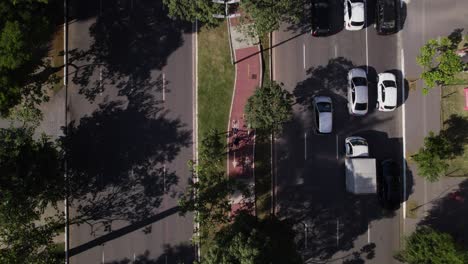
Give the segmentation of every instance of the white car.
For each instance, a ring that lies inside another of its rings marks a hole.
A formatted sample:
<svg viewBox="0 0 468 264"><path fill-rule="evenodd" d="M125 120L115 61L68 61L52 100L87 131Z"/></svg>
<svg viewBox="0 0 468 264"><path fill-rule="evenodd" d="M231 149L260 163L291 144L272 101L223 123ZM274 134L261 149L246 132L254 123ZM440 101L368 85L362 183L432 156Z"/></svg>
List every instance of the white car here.
<svg viewBox="0 0 468 264"><path fill-rule="evenodd" d="M360 30L364 27L365 21L365 0L345 0L344 5L344 13L345 29L353 31Z"/></svg>
<svg viewBox="0 0 468 264"><path fill-rule="evenodd" d="M377 97L377 107L379 111L392 111L396 108L397 104L397 93L396 78L394 74L390 73L379 73L378 76L378 81L377 90L378 88Z"/></svg>
<svg viewBox="0 0 468 264"><path fill-rule="evenodd" d="M359 68L353 68L348 73L348 89L347 93L348 105L349 114L353 115L364 116L368 111L368 93L367 74L363 69Z"/></svg>
<svg viewBox="0 0 468 264"><path fill-rule="evenodd" d="M313 100L314 109L315 123L317 132L323 134L332 132L333 110L332 101L330 97L324 96L316 96Z"/></svg>
<svg viewBox="0 0 468 264"><path fill-rule="evenodd" d="M366 140L366 139L357 136L353 136L345 139L345 143L346 157L369 157L369 153L368 144Z"/></svg>

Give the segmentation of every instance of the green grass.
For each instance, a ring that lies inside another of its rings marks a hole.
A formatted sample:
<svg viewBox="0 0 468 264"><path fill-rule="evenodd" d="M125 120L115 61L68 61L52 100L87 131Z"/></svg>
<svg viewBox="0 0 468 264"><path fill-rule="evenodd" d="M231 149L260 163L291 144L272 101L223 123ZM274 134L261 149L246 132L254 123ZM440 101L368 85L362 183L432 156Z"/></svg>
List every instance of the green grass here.
<svg viewBox="0 0 468 264"><path fill-rule="evenodd" d="M256 201L256 210L258 218L264 218L270 215L271 207L271 141L269 135L266 133L257 132L257 136L255 144L255 175L256 183L255 181Z"/></svg>
<svg viewBox="0 0 468 264"><path fill-rule="evenodd" d="M222 133L227 130L230 109L231 105L235 74L235 66L231 63L230 50L226 23L222 23L221 25L215 28L201 28L198 37L198 139L202 140L211 129L216 129ZM205 254L210 245L214 230L212 226L206 226L200 222L200 231L203 238L201 242L201 255Z"/></svg>
<svg viewBox="0 0 468 264"><path fill-rule="evenodd" d="M198 38L198 76L199 80L198 91L198 125L199 139L202 139L210 129L216 129L221 132L226 131L227 127L233 91L235 74L235 68L231 63L227 29L226 24L224 22L216 28L206 29L208 28L201 28Z"/></svg>
<svg viewBox="0 0 468 264"><path fill-rule="evenodd" d="M441 122L442 129L447 128L444 126L444 122L449 119L452 114L455 114L463 117L468 118L468 111L464 110L465 101L464 88L468 86L468 85L454 85L446 86L442 88L441 110ZM457 157L449 161L449 167L448 176L468 176L468 145L465 145L463 155ZM468 83L468 73L462 73L458 77L466 83Z"/></svg>

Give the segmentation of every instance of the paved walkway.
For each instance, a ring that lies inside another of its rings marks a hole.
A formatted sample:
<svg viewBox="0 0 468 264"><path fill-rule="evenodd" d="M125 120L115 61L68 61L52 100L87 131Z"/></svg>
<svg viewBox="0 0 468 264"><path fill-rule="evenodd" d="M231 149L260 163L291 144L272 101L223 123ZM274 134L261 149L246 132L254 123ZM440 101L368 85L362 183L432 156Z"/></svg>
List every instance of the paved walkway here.
<svg viewBox="0 0 468 264"><path fill-rule="evenodd" d="M239 193L231 197L231 212L234 213L240 209L254 208L254 183L255 185L254 175L255 131L251 130L244 117L244 109L248 99L254 92L255 88L261 85L261 68L262 70L260 47L258 44L258 39L245 36L239 29L238 18L230 18L231 32L231 39L234 52L234 56L236 72L235 84L228 127L229 135L228 142L229 146L228 159L228 176L241 181L247 185L251 191L252 196L248 197L244 197Z"/></svg>

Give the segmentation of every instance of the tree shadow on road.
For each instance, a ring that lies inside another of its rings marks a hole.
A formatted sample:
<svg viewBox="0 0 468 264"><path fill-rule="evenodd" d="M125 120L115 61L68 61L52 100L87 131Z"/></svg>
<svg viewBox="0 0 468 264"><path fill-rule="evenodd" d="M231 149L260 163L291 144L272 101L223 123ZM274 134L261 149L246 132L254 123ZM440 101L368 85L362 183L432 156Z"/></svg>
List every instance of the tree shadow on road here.
<svg viewBox="0 0 468 264"><path fill-rule="evenodd" d="M464 180L459 186L458 189L448 194L434 202L434 206L430 210L427 216L422 220L420 224L429 226L439 231L451 234L457 244L461 245L466 249L468 249L468 229L466 224L468 217L468 180Z"/></svg>
<svg viewBox="0 0 468 264"><path fill-rule="evenodd" d="M106 262L106 264L158 264L177 263L190 264L194 262L194 248L189 244L181 244L173 246L165 244L164 247L164 252L157 258L152 258L149 251L145 251L143 254L136 256L135 260L131 260L127 258L120 260L116 261Z"/></svg>
<svg viewBox="0 0 468 264"><path fill-rule="evenodd" d="M142 1L120 1L116 3L103 0L101 5L96 6L97 13L86 14L83 10L86 3L76 3L73 8L76 18L81 19L96 16L96 22L90 26L89 31L91 42L89 49L77 48L70 51L69 62L72 81L79 86L79 92L91 101L95 100L96 95L102 93L107 83L119 88L131 85L133 89L139 89L133 80L146 81L152 78L152 71L162 69L167 63L168 56L183 45L183 33L192 31L191 24L175 21L169 18L161 1L140 0Z"/></svg>
<svg viewBox="0 0 468 264"><path fill-rule="evenodd" d="M76 222L86 222L91 225L98 223L109 225L115 220L125 220L131 222L139 221L149 217L156 213L164 195L172 193L171 187L178 183L178 178L174 171L166 170L164 164L172 161L182 148L188 147L191 143L191 133L180 120L167 118L168 112L162 109L151 94L154 87L141 87L140 90L134 90L125 94L129 100L125 103L121 101L102 102L98 109L89 116L85 116L77 122L73 121L66 128L65 136L61 138L67 161L71 201L78 213Z"/></svg>

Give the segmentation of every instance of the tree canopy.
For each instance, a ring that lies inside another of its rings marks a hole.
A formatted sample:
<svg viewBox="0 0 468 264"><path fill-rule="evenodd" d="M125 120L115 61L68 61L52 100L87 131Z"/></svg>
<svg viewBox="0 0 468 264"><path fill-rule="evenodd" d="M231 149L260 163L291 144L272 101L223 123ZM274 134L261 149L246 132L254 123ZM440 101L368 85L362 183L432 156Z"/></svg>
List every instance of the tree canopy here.
<svg viewBox="0 0 468 264"><path fill-rule="evenodd" d="M409 264L418 264L422 263L429 264L443 264L447 263L456 264L460 264L467 263L464 261L468 260L466 252L462 252L457 249L452 237L448 234L442 233L428 227L421 226L412 234L406 238L406 245L405 249L399 252L396 256L398 260L403 261Z"/></svg>
<svg viewBox="0 0 468 264"><path fill-rule="evenodd" d="M33 130L26 128L0 129L0 243L5 246L0 248L0 263L52 263L52 239L57 233L57 227L61 226L61 218L43 218L44 211L49 206L53 206L64 198L64 181L61 169L61 159L54 143L44 136L37 140L33 139Z"/></svg>
<svg viewBox="0 0 468 264"><path fill-rule="evenodd" d="M450 37L444 37L439 40L435 39L430 39L420 50L417 60L418 64L423 67L423 71L421 77L424 81L426 86L423 91L426 93L430 89L438 85L446 85L455 81L456 77L455 75L463 70L464 64L461 59L456 53L458 43L454 42Z"/></svg>
<svg viewBox="0 0 468 264"><path fill-rule="evenodd" d="M286 0L242 0L240 2L241 8L247 12L248 16L254 20L254 22L249 30L254 32L260 36L279 29L280 23L288 19L294 22L298 22L304 11L304 2L298 0L294 1Z"/></svg>
<svg viewBox="0 0 468 264"><path fill-rule="evenodd" d="M420 175L424 177L428 180L432 182L437 181L442 174L448 169L447 159L450 152L450 142L447 141L447 139L440 135L436 135L432 132L430 132L428 137L424 138L424 147L419 150L416 154L412 156L413 160L417 163L418 167L418 171Z"/></svg>
<svg viewBox="0 0 468 264"><path fill-rule="evenodd" d="M302 263L302 260L296 249L294 241L294 234L288 224L273 217L260 220L247 212L241 211L236 216L233 222L223 228L215 234L214 240L207 253L202 258L202 263L207 264L275 264L289 263L291 264Z"/></svg>
<svg viewBox="0 0 468 264"><path fill-rule="evenodd" d="M220 19L213 17L214 14L224 14L224 5L215 3L211 0L196 0L198 1L190 0L162 0L168 9L170 16L179 19L191 22L193 22L196 20L208 25L215 25L220 23Z"/></svg>
<svg viewBox="0 0 468 264"><path fill-rule="evenodd" d="M0 114L6 115L9 109L21 102L23 96L29 98L42 98L43 89L33 89L27 87L30 85L37 84L38 79L33 77L45 69L46 64L45 59L48 49L48 43L51 38L54 28L52 9L53 4L45 0L0 0Z"/></svg>
<svg viewBox="0 0 468 264"><path fill-rule="evenodd" d="M211 130L208 134L202 141L200 145L200 152L198 164L188 162L193 174L197 177L197 181L191 181L184 195L179 199L179 203L182 213L197 211L199 214L197 221L205 223L226 223L229 219L228 215L231 208L229 196L233 194L235 190L243 187L226 176L223 162L226 148L224 144L221 142L222 138L220 133L215 130Z"/></svg>
<svg viewBox="0 0 468 264"><path fill-rule="evenodd" d="M292 116L292 107L293 101L292 96L289 92L285 90L277 83L273 81L274 82L267 82L263 87L256 89L254 94L248 100L244 110L248 123L250 123L251 127L255 129L267 130L276 133L280 132L284 123L290 120Z"/></svg>

